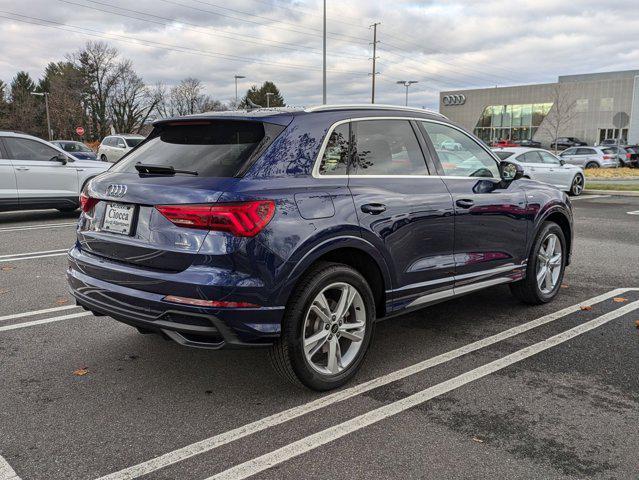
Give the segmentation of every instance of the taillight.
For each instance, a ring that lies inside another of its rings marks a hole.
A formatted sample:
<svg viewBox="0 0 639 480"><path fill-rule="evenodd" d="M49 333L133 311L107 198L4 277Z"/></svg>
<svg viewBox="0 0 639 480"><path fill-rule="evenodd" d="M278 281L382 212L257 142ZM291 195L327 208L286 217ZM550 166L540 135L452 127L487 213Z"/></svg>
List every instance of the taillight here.
<svg viewBox="0 0 639 480"><path fill-rule="evenodd" d="M82 192L80 196L80 205L83 212L89 212L99 201L99 199L90 197L83 192Z"/></svg>
<svg viewBox="0 0 639 480"><path fill-rule="evenodd" d="M605 160L610 160L614 158L614 156L613 155L605 154L603 156L604 161Z"/></svg>
<svg viewBox="0 0 639 480"><path fill-rule="evenodd" d="M630 153L626 153L626 159L631 159L632 155Z"/></svg>
<svg viewBox="0 0 639 480"><path fill-rule="evenodd" d="M261 200L237 203L221 203L213 205L160 205L155 207L163 216L176 225L191 228L228 232L236 236L245 237L252 237L258 234L271 220L275 211L275 203L271 200Z"/></svg>
<svg viewBox="0 0 639 480"><path fill-rule="evenodd" d="M163 298L164 301L194 306L217 308L254 308L259 306L248 302L221 301L198 299L168 295Z"/></svg>

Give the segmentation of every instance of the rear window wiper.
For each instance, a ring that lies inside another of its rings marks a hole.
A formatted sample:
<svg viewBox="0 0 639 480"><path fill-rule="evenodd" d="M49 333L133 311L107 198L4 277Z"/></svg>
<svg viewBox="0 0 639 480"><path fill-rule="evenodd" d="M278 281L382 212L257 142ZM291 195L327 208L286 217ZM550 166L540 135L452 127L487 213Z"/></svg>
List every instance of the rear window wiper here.
<svg viewBox="0 0 639 480"><path fill-rule="evenodd" d="M182 170L177 170L172 166L152 165L139 163L135 165L135 168L138 172L148 174L157 174L172 175L177 174L198 175L198 171Z"/></svg>

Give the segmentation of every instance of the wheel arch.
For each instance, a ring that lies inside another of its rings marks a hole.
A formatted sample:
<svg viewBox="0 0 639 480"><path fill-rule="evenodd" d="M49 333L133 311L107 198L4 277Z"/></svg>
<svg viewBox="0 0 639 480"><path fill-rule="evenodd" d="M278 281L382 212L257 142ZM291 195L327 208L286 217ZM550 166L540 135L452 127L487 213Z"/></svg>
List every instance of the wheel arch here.
<svg viewBox="0 0 639 480"><path fill-rule="evenodd" d="M310 269L319 262L332 262L345 264L353 268L362 274L369 284L375 298L377 317L386 315L386 290L390 289L392 284L390 270L376 248L371 244L360 237L352 237L348 236L329 239L317 245L303 256L295 265L287 277L280 290L280 304L284 305L288 303L290 295L303 275Z"/></svg>

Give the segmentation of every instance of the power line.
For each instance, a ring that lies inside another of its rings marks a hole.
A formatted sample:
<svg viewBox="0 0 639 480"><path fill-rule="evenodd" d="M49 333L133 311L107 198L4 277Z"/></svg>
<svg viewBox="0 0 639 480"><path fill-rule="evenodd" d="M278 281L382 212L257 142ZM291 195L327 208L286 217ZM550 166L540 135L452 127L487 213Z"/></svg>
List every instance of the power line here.
<svg viewBox="0 0 639 480"><path fill-rule="evenodd" d="M220 33L214 29L180 20L178 23L198 28L197 29L184 27L182 29L212 36L218 36L256 45L264 46L265 43L273 43L273 47L280 48L291 51L301 52L305 53L322 54L320 50L310 48L303 50L291 47L295 44L264 39L260 37L248 35L240 35L228 33ZM78 6L92 10L112 14L132 19L169 27L172 23L167 23L146 18L141 18L114 11L79 3L69 0L57 0L63 3ZM148 17L152 17L172 22L176 20L169 18L118 6L96 0L84 0L89 2L110 7ZM351 59L360 60L364 58L336 53L333 56ZM242 38L244 36L260 40L258 41L253 41Z"/></svg>
<svg viewBox="0 0 639 480"><path fill-rule="evenodd" d="M16 16L22 18L17 18L0 15L0 18L46 27L53 28L74 33L112 40L116 36L115 40L132 44L148 46L169 51L173 51L217 58L223 58L232 61L249 62L271 66L276 66L289 69L321 71L321 67L305 65L262 61L252 58L220 53L211 51L147 40L143 40L118 34L102 32L102 31L57 22L50 20L24 15L8 11L0 10L0 13ZM329 71L351 74L361 77L365 74L358 72L346 70L329 69Z"/></svg>

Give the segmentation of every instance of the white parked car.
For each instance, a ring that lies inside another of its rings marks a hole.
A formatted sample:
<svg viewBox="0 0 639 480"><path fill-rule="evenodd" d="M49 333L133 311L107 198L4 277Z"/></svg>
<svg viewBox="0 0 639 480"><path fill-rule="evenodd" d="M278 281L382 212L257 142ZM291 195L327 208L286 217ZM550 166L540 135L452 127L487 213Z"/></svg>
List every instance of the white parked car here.
<svg viewBox="0 0 639 480"><path fill-rule="evenodd" d="M36 137L14 132L0 131L0 211L31 209L57 209L61 211L73 211L79 207L79 197L84 186L90 179L107 170L111 165L91 160L81 160L50 143Z"/></svg>
<svg viewBox="0 0 639 480"><path fill-rule="evenodd" d="M98 149L98 157L101 161L113 163L118 161L127 153L145 139L145 137L138 135L110 135L103 139Z"/></svg>
<svg viewBox="0 0 639 480"><path fill-rule="evenodd" d="M494 152L500 159L518 163L524 168L524 176L532 179L550 184L572 195L578 196L583 192L585 181L584 173L581 167L569 164L562 159L558 157L546 150L534 148L515 147L493 148Z"/></svg>

